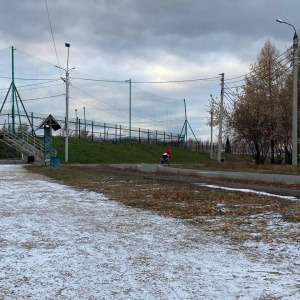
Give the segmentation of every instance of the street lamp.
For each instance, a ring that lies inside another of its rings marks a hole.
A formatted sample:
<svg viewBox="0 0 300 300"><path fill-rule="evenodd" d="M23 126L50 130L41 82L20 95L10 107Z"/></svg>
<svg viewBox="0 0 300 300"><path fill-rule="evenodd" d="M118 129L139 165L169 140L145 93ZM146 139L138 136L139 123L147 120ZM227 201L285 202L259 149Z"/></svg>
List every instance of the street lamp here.
<svg viewBox="0 0 300 300"><path fill-rule="evenodd" d="M69 108L69 71L75 69L75 67L74 67L69 70L69 51L70 45L69 43L65 43L65 47L69 48L68 49L67 62L67 69L65 69L59 66L56 65L54 66L65 71L66 73L66 77L65 81L62 77L62 79L66 84L66 108L65 127L66 134L65 145L65 161L67 164L68 160L68 139L69 135L68 128Z"/></svg>
<svg viewBox="0 0 300 300"><path fill-rule="evenodd" d="M70 45L69 43L65 43L65 47L69 48L68 49L67 63L66 76L66 121L65 128L66 132L65 147L65 162L68 163L68 139L69 135L68 128L69 107L69 71L68 67L69 59L69 51Z"/></svg>
<svg viewBox="0 0 300 300"><path fill-rule="evenodd" d="M222 73L218 75L222 76L221 77L221 94L220 105L219 122L219 129L218 146L218 153L217 158L218 156L218 162L220 162L222 161L221 157L222 147L222 132L223 114L223 110L224 86L224 73Z"/></svg>
<svg viewBox="0 0 300 300"><path fill-rule="evenodd" d="M293 44L293 85L292 118L292 165L297 166L298 162L298 148L297 123L298 113L297 115L298 89L298 36L295 27L291 24L284 21L280 19L276 19L277 22L286 24L290 26L294 29Z"/></svg>

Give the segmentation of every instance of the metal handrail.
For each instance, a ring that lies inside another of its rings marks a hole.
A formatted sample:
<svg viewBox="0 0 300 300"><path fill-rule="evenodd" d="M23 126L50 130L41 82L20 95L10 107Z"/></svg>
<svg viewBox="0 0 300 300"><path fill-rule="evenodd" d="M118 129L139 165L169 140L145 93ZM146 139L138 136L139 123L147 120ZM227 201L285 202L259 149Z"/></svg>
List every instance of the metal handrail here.
<svg viewBox="0 0 300 300"><path fill-rule="evenodd" d="M14 139L16 143L24 149L29 151L30 152L35 152L36 155L40 155L41 158L44 155L45 149L44 143L39 139L26 132L12 133L5 128L2 130L4 137L5 138ZM57 151L53 149L52 150L52 156L56 156L57 155Z"/></svg>

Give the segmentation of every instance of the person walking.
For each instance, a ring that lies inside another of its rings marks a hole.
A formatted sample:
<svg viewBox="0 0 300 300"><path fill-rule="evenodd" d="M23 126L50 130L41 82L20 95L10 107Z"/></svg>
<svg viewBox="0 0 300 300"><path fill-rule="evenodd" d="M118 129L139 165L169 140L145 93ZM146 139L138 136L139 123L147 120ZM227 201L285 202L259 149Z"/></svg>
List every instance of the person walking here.
<svg viewBox="0 0 300 300"><path fill-rule="evenodd" d="M165 151L168 155L169 156L169 160L170 162L171 158L172 151L170 147L171 146L168 146Z"/></svg>

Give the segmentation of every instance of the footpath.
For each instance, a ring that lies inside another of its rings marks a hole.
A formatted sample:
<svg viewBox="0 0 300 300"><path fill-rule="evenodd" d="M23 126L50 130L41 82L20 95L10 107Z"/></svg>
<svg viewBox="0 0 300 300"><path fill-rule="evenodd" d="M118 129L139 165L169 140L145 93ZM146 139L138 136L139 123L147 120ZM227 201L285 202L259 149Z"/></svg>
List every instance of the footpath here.
<svg viewBox="0 0 300 300"><path fill-rule="evenodd" d="M234 188L249 188L260 191L286 196L292 196L300 199L300 176L295 175L265 174L245 172L236 172L214 171L187 169L178 168L156 164L140 163L142 164L114 164L113 167L125 170L133 170L148 173L163 173L186 176L195 176L200 178L207 183L211 183Z"/></svg>

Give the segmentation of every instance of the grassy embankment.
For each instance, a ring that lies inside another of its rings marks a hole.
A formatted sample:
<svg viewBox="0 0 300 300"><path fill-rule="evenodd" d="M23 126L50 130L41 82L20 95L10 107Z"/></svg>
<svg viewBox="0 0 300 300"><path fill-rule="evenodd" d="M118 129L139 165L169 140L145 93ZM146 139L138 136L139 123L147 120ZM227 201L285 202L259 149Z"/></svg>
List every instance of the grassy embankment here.
<svg viewBox="0 0 300 300"><path fill-rule="evenodd" d="M1 142L0 143L0 159L20 159L21 157L21 153L17 151L12 148Z"/></svg>
<svg viewBox="0 0 300 300"><path fill-rule="evenodd" d="M69 163L80 163L84 164L101 163L160 163L161 156L167 146L161 146L142 144L129 144L105 142L94 142L87 140L83 140L69 139ZM300 168L285 164L279 165L274 164L256 165L250 155L244 155L228 154L222 153L222 158L224 158L224 162L220 163L215 160L211 160L208 154L202 153L197 153L184 149L172 147L172 156L171 165L175 167L214 170L233 171L284 174L300 174ZM65 142L64 138L53 138L53 147L57 150L62 164L64 162L65 146Z"/></svg>
<svg viewBox="0 0 300 300"><path fill-rule="evenodd" d="M69 163L86 164L111 163L160 163L161 156L167 146L161 146L141 144L129 144L106 142L93 142L89 140L80 139L80 140L69 138ZM289 165L273 165L269 164L261 165L256 165L250 155L239 155L222 153L222 158L224 158L224 162L220 163L215 160L210 160L209 155L201 153L197 153L179 148L172 147L173 151L171 165L177 167L210 170L233 171L265 173L284 174L291 174L300 175L300 167L296 167ZM61 137L55 137L53 140L53 148L57 150L57 155L60 159L60 163L63 164L65 160L65 139ZM20 153L10 148L4 144L0 142L0 159L17 158L21 157Z"/></svg>
<svg viewBox="0 0 300 300"><path fill-rule="evenodd" d="M83 140L69 139L69 163L79 163L83 164L104 163L160 163L161 156L167 146L161 146L141 144L129 144L106 142L94 142L87 140ZM172 147L172 163L178 164L187 163L191 163L208 162L209 160L208 155L196 153L179 148ZM57 150L61 162L64 162L65 158L65 140L62 138L55 138L53 141L53 148Z"/></svg>

